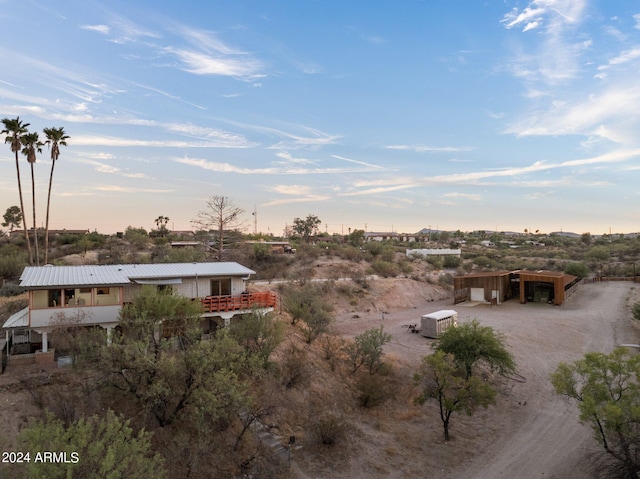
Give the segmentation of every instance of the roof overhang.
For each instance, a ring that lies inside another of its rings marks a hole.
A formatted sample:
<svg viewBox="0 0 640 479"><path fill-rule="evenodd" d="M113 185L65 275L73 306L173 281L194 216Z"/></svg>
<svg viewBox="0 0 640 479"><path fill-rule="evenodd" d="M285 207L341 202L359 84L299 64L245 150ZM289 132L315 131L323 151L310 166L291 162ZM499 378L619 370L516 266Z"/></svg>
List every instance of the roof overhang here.
<svg viewBox="0 0 640 479"><path fill-rule="evenodd" d="M29 326L29 308L25 306L25 308L10 316L4 324L2 329L20 328L24 328Z"/></svg>
<svg viewBox="0 0 640 479"><path fill-rule="evenodd" d="M167 278L165 279L133 279L134 283L144 285L173 285L182 284L182 278Z"/></svg>

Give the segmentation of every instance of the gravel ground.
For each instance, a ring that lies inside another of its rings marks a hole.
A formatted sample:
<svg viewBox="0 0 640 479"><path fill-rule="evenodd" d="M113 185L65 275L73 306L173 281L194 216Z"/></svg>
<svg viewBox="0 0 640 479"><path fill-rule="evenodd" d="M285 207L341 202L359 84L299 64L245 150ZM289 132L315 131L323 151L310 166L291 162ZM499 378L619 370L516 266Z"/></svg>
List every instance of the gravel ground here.
<svg viewBox="0 0 640 479"><path fill-rule="evenodd" d="M535 478L582 479L590 476L585 464L585 456L598 449L589 429L579 423L576 405L554 393L549 378L560 362L573 362L589 351L609 352L618 344L639 342L640 334L630 318L628 302L640 300L633 283L611 283L586 284L563 306L530 303L522 305L512 300L496 306L464 304L455 305L461 323L476 318L481 324L490 326L505 335L507 344L516 359L520 380L505 381L503 393L496 406L481 414L476 414L464 427L477 423L478 434L470 440L467 433L463 442L466 450L435 473L427 463L423 469L424 477L448 479L463 478L485 479L508 478ZM441 309L452 309L451 299L431 302L406 310L341 315L337 321L337 329L342 335L351 336L382 324L394 339L385 349L386 353L400 363L416 365L421 357L431 352L432 341L417 334L408 333L407 324L419 322L420 315ZM452 436L460 435L460 419L454 417ZM371 451L371 461L380 455ZM358 467L354 465L350 469L354 475ZM373 477L368 473L355 477ZM389 474L395 478L403 475Z"/></svg>

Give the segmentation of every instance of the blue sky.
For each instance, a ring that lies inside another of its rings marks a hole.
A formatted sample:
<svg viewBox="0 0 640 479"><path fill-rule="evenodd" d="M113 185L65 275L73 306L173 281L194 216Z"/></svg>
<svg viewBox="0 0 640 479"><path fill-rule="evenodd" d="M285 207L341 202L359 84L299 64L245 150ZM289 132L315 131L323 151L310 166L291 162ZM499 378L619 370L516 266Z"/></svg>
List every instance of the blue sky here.
<svg viewBox="0 0 640 479"><path fill-rule="evenodd" d="M211 195L226 195L246 211L247 232L254 230L252 211L257 211L257 230L279 235L294 218L317 214L326 232L348 232L348 228L381 231L415 232L422 228L564 231L601 233L639 231L638 186L640 175L640 3L626 0L364 1L149 1L62 1L1 0L0 118L19 116L35 130L62 125L71 137L56 166L52 199L51 228L85 228L110 233L132 226L154 227L154 218L168 215L172 229L187 229ZM0 211L18 202L14 160L7 144L0 152ZM37 223L43 223L50 161L46 146L36 165ZM26 205L30 204L29 171L25 159L21 162Z"/></svg>

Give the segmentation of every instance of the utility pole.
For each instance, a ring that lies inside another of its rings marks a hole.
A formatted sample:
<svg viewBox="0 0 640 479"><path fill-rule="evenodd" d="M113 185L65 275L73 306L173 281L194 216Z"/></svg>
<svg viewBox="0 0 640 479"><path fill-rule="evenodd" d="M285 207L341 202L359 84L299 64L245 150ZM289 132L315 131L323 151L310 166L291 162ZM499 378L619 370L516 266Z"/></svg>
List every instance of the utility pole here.
<svg viewBox="0 0 640 479"><path fill-rule="evenodd" d="M254 217L254 235L257 235L257 208L254 204L254 211L252 214Z"/></svg>

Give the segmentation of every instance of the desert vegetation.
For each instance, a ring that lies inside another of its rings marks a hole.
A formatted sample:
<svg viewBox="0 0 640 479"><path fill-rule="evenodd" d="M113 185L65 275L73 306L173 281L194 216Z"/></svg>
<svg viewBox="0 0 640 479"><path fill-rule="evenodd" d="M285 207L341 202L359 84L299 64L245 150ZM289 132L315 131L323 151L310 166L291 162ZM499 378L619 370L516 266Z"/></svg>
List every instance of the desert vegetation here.
<svg viewBox="0 0 640 479"><path fill-rule="evenodd" d="M491 269L549 269L581 276L632 275L640 244L636 237L571 238L548 236L514 238L515 245L492 237L494 246L485 246L474 232L437 236L407 244L393 241L367 242L358 230L343 236L320 235L310 240L303 229L287 238L295 253L275 254L266 245L270 237L241 234L223 235L228 244L223 250L204 246L218 229L195 236L204 245L173 249L169 243L185 239L168 230L163 216L156 218L157 231L129 225L121 235L69 234L50 238L49 261L55 264L173 262L212 261L220 257L245 264L256 271L257 287L277 290L281 306L273 313L254 312L208 339L201 339L197 326L198 311L189 303L151 288L123 311L120 330L108 346L104 331L74 327L73 318L60 318L52 337L62 353L74 358L72 369L26 373L12 389L26 401L16 433L5 437L3 447L61 447L57 441L79 434L95 435L102 450L131 450L129 463L97 464L90 445L79 438L72 446L91 462L91 469L135 477L146 477L141 471L157 471L156 477L298 477L287 456L260 439L257 428L282 438L296 438L287 452L298 450L295 462L309 474L321 474L327 463L337 466L346 462L364 431L389 431L385 416L400 425L422 418L443 424L444 442L456 441L487 407L501 407L506 392L503 374L517 369L502 335L473 321L443 337L432 352L413 362L401 361L387 350L396 341L395 334L379 323L347 335L336 332L336 318L355 318L375 312L383 317L388 306L381 302L380 285L395 284L435 293L431 300L450 296L452 275ZM24 237L0 239L0 272L4 280L3 295L20 294L15 281L28 261ZM87 468L67 469L10 467L0 477L60 477L87 477ZM459 246L464 240L462 257L406 257L405 248ZM5 298L3 318L25 306L23 296ZM398 296L394 308L411 307ZM369 471L373 477L384 477L384 471ZM388 449L388 457L401 457L399 452ZM168 335L159 334L159 323Z"/></svg>

